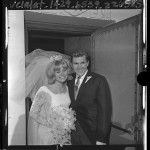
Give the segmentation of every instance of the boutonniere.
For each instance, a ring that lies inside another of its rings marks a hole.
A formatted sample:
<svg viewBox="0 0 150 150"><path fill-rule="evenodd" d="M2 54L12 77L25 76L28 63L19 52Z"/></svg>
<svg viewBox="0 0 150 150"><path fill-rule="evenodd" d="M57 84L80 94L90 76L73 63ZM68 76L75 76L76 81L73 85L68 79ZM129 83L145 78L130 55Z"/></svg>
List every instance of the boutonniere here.
<svg viewBox="0 0 150 150"><path fill-rule="evenodd" d="M91 76L87 76L87 78L85 82L85 83L90 79L93 77Z"/></svg>

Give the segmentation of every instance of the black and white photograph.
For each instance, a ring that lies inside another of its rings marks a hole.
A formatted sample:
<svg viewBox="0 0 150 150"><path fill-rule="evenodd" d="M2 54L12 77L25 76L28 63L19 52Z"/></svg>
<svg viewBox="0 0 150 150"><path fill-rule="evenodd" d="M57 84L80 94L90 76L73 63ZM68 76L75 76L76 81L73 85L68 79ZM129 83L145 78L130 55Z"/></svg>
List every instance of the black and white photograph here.
<svg viewBox="0 0 150 150"><path fill-rule="evenodd" d="M74 146L78 145L81 146L96 145L98 146L129 145L125 150L136 150L135 145L140 145L140 150L144 150L146 142L146 110L147 96L146 98L147 87L140 85L137 81L138 74L146 69L147 65L146 55L147 51L144 42L146 42L145 12L141 9L113 9L64 9L13 10L6 10L5 18L6 36L5 43L7 48L8 102L8 107L5 114L5 122L8 128L8 146L47 146L58 145L61 147L68 145Z"/></svg>

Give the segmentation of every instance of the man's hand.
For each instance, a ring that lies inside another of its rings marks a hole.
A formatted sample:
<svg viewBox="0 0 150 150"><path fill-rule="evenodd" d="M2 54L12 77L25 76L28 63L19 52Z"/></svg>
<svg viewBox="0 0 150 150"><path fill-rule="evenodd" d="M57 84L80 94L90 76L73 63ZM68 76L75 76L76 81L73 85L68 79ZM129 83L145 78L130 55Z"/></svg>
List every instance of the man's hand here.
<svg viewBox="0 0 150 150"><path fill-rule="evenodd" d="M106 143L101 142L97 141L96 140L96 145L106 145Z"/></svg>

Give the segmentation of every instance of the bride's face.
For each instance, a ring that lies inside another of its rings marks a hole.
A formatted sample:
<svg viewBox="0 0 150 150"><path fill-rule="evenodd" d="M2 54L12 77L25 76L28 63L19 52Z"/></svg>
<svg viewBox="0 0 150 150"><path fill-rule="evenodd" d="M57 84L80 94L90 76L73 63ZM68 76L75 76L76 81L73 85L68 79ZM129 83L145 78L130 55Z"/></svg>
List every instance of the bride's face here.
<svg viewBox="0 0 150 150"><path fill-rule="evenodd" d="M56 81L61 82L61 83L65 82L68 76L68 69L66 65L66 67L61 65L60 66L55 72Z"/></svg>

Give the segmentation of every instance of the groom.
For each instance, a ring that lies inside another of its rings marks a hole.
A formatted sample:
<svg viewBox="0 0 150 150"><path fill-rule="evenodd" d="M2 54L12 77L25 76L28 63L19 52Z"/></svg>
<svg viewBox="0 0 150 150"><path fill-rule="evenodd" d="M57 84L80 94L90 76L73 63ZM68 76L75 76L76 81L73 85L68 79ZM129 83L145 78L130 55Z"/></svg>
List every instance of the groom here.
<svg viewBox="0 0 150 150"><path fill-rule="evenodd" d="M102 145L109 144L109 140L111 128L111 120L112 110L111 99L111 95L108 83L104 76L91 72L88 70L89 62L88 55L84 52L77 52L73 54L72 59L72 63L75 74L74 72L73 76L73 80L72 80L68 82L69 92L71 99L71 106L76 112L76 114L77 120L84 131L86 135L89 139L92 145Z"/></svg>

